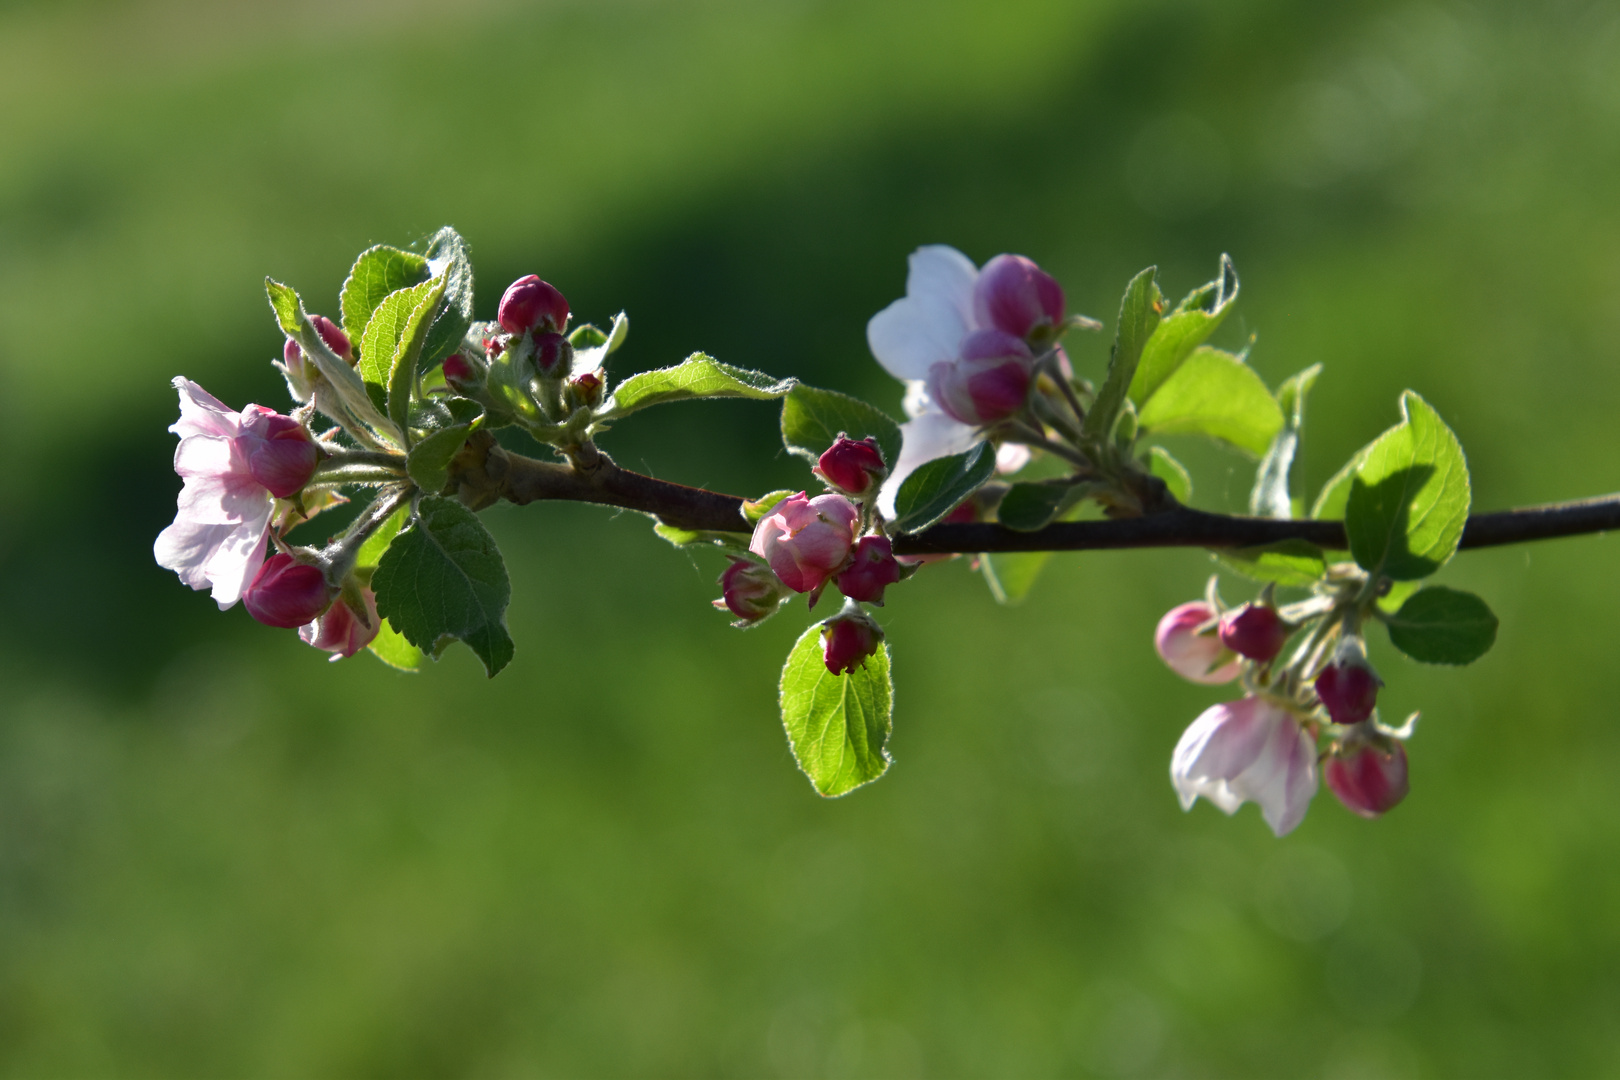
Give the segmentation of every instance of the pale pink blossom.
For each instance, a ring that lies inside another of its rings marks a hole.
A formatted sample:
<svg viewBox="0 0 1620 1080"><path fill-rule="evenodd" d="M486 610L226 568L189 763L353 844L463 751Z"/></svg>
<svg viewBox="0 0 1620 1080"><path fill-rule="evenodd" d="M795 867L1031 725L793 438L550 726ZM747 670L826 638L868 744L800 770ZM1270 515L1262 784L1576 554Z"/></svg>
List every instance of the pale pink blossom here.
<svg viewBox="0 0 1620 1080"><path fill-rule="evenodd" d="M831 576L843 567L850 554L859 520L859 511L846 497L831 493L810 499L802 492L781 501L756 526L749 549L764 558L783 583L796 592L811 593L818 591Z"/></svg>
<svg viewBox="0 0 1620 1080"><path fill-rule="evenodd" d="M1298 826L1318 785L1315 742L1294 716L1286 710L1266 700L1253 696L1211 707L1198 717L1182 736L1173 753L1170 774L1184 811L1202 795L1230 815L1245 801L1257 802L1266 822L1279 837Z"/></svg>
<svg viewBox="0 0 1620 1080"><path fill-rule="evenodd" d="M180 418L168 429L180 436L173 468L183 480L175 521L160 534L153 548L157 563L176 572L193 589L211 588L213 597L222 609L235 605L263 562L276 493L289 495L304 486L320 454L301 425L268 409L252 404L237 414L189 379L175 378L174 385L179 394Z"/></svg>
<svg viewBox="0 0 1620 1080"><path fill-rule="evenodd" d="M1223 645L1215 630L1216 613L1207 603L1189 602L1172 609L1161 619L1156 629L1154 644L1161 658L1174 672L1193 682L1210 685L1228 682L1238 677L1242 669L1242 660Z"/></svg>

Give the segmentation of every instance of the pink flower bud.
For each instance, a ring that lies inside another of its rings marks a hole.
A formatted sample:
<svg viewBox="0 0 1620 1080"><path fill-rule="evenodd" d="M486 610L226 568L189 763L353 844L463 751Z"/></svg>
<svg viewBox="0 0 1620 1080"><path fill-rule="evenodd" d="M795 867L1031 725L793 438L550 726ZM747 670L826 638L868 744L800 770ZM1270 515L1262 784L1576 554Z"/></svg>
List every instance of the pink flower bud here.
<svg viewBox="0 0 1620 1080"><path fill-rule="evenodd" d="M788 593L779 579L769 568L747 560L740 559L733 562L719 579L723 594L721 599L713 602L717 608L730 611L742 623L755 623L774 613Z"/></svg>
<svg viewBox="0 0 1620 1080"><path fill-rule="evenodd" d="M887 476L887 468L876 440L870 437L857 441L842 435L820 457L814 471L831 485L852 496L861 496L874 492Z"/></svg>
<svg viewBox="0 0 1620 1080"><path fill-rule="evenodd" d="M859 519L859 510L843 495L829 494L810 499L802 492L781 501L756 526L750 545L752 552L765 558L774 572L793 591L803 593L817 590L848 560Z"/></svg>
<svg viewBox="0 0 1620 1080"><path fill-rule="evenodd" d="M991 424L1007 418L1023 408L1031 381L1032 353L1021 339L997 330L981 330L970 334L962 343L960 360L933 364L928 381L928 393L949 416L963 423L975 425Z"/></svg>
<svg viewBox="0 0 1620 1080"><path fill-rule="evenodd" d="M331 350L347 363L352 365L355 360L351 341L344 331L328 318L318 315L312 315L310 320L322 339Z"/></svg>
<svg viewBox="0 0 1620 1080"><path fill-rule="evenodd" d="M1028 337L1038 328L1063 322L1065 310L1064 294L1058 283L1029 259L1019 255L1001 254L990 260L981 270L973 291L975 314L980 325L992 327L1021 339Z"/></svg>
<svg viewBox="0 0 1620 1080"><path fill-rule="evenodd" d="M479 388L482 383L481 374L469 359L460 353L455 353L445 358L442 365L442 371L447 385L459 392L465 393Z"/></svg>
<svg viewBox="0 0 1620 1080"><path fill-rule="evenodd" d="M284 352L283 357L284 363L289 372L302 372L305 361L303 351L293 338L287 338L284 344Z"/></svg>
<svg viewBox="0 0 1620 1080"><path fill-rule="evenodd" d="M851 564L836 577L835 584L841 593L852 600L872 603L882 606L885 588L900 580L900 567L892 553L892 543L886 536L869 535L859 539L854 548Z"/></svg>
<svg viewBox="0 0 1620 1080"><path fill-rule="evenodd" d="M242 413L245 419L244 434L237 439L247 453L249 475L278 498L288 498L304 487L312 475L320 459L320 450L304 426L294 419L257 406L251 406Z"/></svg>
<svg viewBox="0 0 1620 1080"><path fill-rule="evenodd" d="M1241 607L1224 615L1219 623L1219 640L1228 649L1252 660L1263 663L1270 661L1280 652L1289 635L1288 628L1274 607L1262 604L1246 603Z"/></svg>
<svg viewBox="0 0 1620 1080"><path fill-rule="evenodd" d="M333 653L333 660L350 657L371 643L380 631L381 625L375 606L375 596L371 589L362 587L361 592L366 608L366 620L359 619L341 598L335 602L317 619L299 627L299 637L306 643L316 648Z"/></svg>
<svg viewBox="0 0 1620 1080"><path fill-rule="evenodd" d="M331 603L332 593L320 568L295 561L289 554L277 553L269 558L260 568L242 598L245 607L254 619L266 625L283 628L297 628L316 619Z"/></svg>
<svg viewBox="0 0 1620 1080"><path fill-rule="evenodd" d="M545 377L560 377L567 374L572 357L572 347L562 335L548 332L536 335L534 339L534 364L539 373Z"/></svg>
<svg viewBox="0 0 1620 1080"><path fill-rule="evenodd" d="M1174 672L1193 682L1211 685L1224 683L1236 678L1242 671L1242 661L1225 649L1213 628L1216 614L1210 606L1202 602L1190 602L1174 608L1161 619L1155 632L1155 647L1162 659ZM1198 632L1201 627L1207 627L1203 633Z"/></svg>
<svg viewBox="0 0 1620 1080"><path fill-rule="evenodd" d="M498 309L498 320L503 329L516 336L533 329L561 331L569 319L569 307L567 301L559 291L536 275L530 274L512 283L504 293Z"/></svg>
<svg viewBox="0 0 1620 1080"><path fill-rule="evenodd" d="M823 624L822 632L825 664L833 675L846 674L864 665L866 659L877 653L884 638L883 630L865 615L839 615Z"/></svg>
<svg viewBox="0 0 1620 1080"><path fill-rule="evenodd" d="M584 372L568 380L567 384L571 400L578 406L592 407L601 403L605 384L601 368L593 372Z"/></svg>
<svg viewBox="0 0 1620 1080"><path fill-rule="evenodd" d="M1408 761L1404 747L1398 740L1387 740L1388 746L1380 746L1370 740L1338 750L1326 763L1323 770L1325 782L1345 807L1364 817L1376 818L1400 803L1409 792Z"/></svg>
<svg viewBox="0 0 1620 1080"><path fill-rule="evenodd" d="M1319 672L1314 683L1315 692L1334 723L1342 725L1353 725L1368 719L1374 710L1381 681L1364 659L1353 653L1342 653Z"/></svg>

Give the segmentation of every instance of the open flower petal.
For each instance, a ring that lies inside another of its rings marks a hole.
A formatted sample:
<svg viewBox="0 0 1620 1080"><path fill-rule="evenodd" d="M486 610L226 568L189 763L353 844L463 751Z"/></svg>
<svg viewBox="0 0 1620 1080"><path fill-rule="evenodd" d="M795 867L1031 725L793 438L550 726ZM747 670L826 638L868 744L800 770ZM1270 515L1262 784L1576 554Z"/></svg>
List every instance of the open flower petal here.
<svg viewBox="0 0 1620 1080"><path fill-rule="evenodd" d="M1278 837L1290 832L1301 822L1318 783L1314 741L1289 712L1260 698L1248 697L1236 702L1224 703L1204 711L1185 732L1173 753L1170 776L1185 810L1201 795L1231 815L1245 801L1257 802L1267 823Z"/></svg>
<svg viewBox="0 0 1620 1080"><path fill-rule="evenodd" d="M890 305L868 321L868 342L874 356L893 376L905 380L925 379L932 364L954 360L960 343L973 327L973 288L979 273L969 258L946 245L922 246L910 256L906 296Z"/></svg>
<svg viewBox="0 0 1620 1080"><path fill-rule="evenodd" d="M195 435L207 435L231 439L241 433L238 412L230 409L196 383L183 377L176 377L172 383L179 395L180 418L168 429L183 439Z"/></svg>

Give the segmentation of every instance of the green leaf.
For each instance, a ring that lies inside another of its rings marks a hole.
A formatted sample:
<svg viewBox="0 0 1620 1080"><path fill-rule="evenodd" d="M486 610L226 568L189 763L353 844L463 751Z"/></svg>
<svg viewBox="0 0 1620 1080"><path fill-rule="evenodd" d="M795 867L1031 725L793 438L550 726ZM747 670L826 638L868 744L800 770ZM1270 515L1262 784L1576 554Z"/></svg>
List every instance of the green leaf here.
<svg viewBox="0 0 1620 1080"><path fill-rule="evenodd" d="M473 288L473 273L465 242L454 229L447 226L438 231L429 241L427 247L427 266L433 275L445 279L444 297L446 302L432 322L417 365L418 369L428 369L461 348L466 334L472 323L474 297Z"/></svg>
<svg viewBox="0 0 1620 1080"><path fill-rule="evenodd" d="M387 395L389 417L406 435L407 447L409 443L408 419L412 392L418 368L431 328L434 314L441 306L447 279L442 276L433 279L433 285L411 313L402 329L391 364Z"/></svg>
<svg viewBox="0 0 1620 1080"><path fill-rule="evenodd" d="M819 794L828 797L840 796L883 775L892 762L885 747L892 728L892 694L889 651L886 643L859 668L842 676L830 673L824 662L820 623L809 627L793 647L782 672L779 698L784 726L796 760Z"/></svg>
<svg viewBox="0 0 1620 1080"><path fill-rule="evenodd" d="M666 402L705 398L743 398L755 400L768 400L783 396L794 386L794 379L776 380L765 374L723 364L701 353L696 353L678 366L641 373L626 379L610 399L604 411L606 415L622 416L649 406Z"/></svg>
<svg viewBox="0 0 1620 1080"><path fill-rule="evenodd" d="M1052 552L1017 552L1013 553L986 553L980 555L980 568L997 603L1015 605L1025 599L1040 573L1052 556Z"/></svg>
<svg viewBox="0 0 1620 1080"><path fill-rule="evenodd" d="M1086 486L1069 479L1050 481L1024 482L1012 483L997 507L997 520L1008 528L1019 531L1035 531L1044 527L1070 507L1083 496Z"/></svg>
<svg viewBox="0 0 1620 1080"><path fill-rule="evenodd" d="M407 640L384 619L377 634L368 646L369 650L384 663L401 671L416 672L425 660L424 654Z"/></svg>
<svg viewBox="0 0 1620 1080"><path fill-rule="evenodd" d="M1256 457L1263 455L1284 423L1279 406L1258 375L1237 356L1208 347L1200 347L1159 388L1140 411L1139 422L1142 428L1158 434L1200 434L1220 439Z"/></svg>
<svg viewBox="0 0 1620 1080"><path fill-rule="evenodd" d="M886 463L891 469L898 460L902 439L899 425L881 410L856 397L797 383L782 401L781 427L784 445L792 453L812 461L832 445L841 432L856 440L872 436L878 442Z"/></svg>
<svg viewBox="0 0 1620 1080"><path fill-rule="evenodd" d="M1250 513L1282 519L1293 517L1293 504L1289 491L1289 474L1303 428L1306 397L1323 368L1317 363L1286 380L1278 390L1277 402L1284 421L1283 427L1273 439L1258 469L1250 500Z"/></svg>
<svg viewBox="0 0 1620 1080"><path fill-rule="evenodd" d="M465 641L480 658L491 678L512 659L513 646L503 620L511 589L503 559L493 539L473 513L451 499L432 496L421 499L415 524L395 537L380 561L372 580L379 611L410 643L431 656L442 638L451 637Z"/></svg>
<svg viewBox="0 0 1620 1080"><path fill-rule="evenodd" d="M409 520L411 509L408 503L401 506L385 521L375 529L362 545L356 557L356 569L374 569L393 540Z"/></svg>
<svg viewBox="0 0 1620 1080"><path fill-rule="evenodd" d="M407 456L407 472L413 481L427 494L439 494L448 482L448 469L451 461L464 444L474 425L460 424L435 431L414 445Z"/></svg>
<svg viewBox="0 0 1620 1080"><path fill-rule="evenodd" d="M405 437L372 400L360 376L326 344L310 321L296 292L289 287L266 278L266 288L271 305L284 332L294 337L305 354L332 386L342 404L354 420L368 425L383 437L402 446Z"/></svg>
<svg viewBox="0 0 1620 1080"><path fill-rule="evenodd" d="M1190 293L1170 315L1166 316L1146 344L1130 386L1129 399L1139 406L1146 402L1155 392L1220 325L1236 300L1240 287L1234 267L1229 257L1223 253L1217 278Z"/></svg>
<svg viewBox="0 0 1620 1080"><path fill-rule="evenodd" d="M1471 494L1466 460L1457 439L1436 413L1417 393L1407 390L1401 400L1403 421L1370 444L1352 480L1344 522L1352 556L1364 569L1398 580L1422 579L1436 571L1454 554L1468 516Z"/></svg>
<svg viewBox="0 0 1620 1080"><path fill-rule="evenodd" d="M1439 586L1430 586L1413 593L1387 621L1391 642L1409 657L1428 664L1466 665L1484 655L1494 644L1499 621L1481 598L1471 593Z"/></svg>
<svg viewBox="0 0 1620 1080"><path fill-rule="evenodd" d="M948 514L987 480L993 472L996 454L990 443L982 442L966 452L929 461L910 474L900 486L895 498L896 525L902 532L917 532L927 528Z"/></svg>
<svg viewBox="0 0 1620 1080"><path fill-rule="evenodd" d="M1353 479L1372 447L1368 446L1361 449L1331 478L1325 483L1310 513L1313 519L1342 520L1345 515Z"/></svg>
<svg viewBox="0 0 1620 1080"><path fill-rule="evenodd" d="M1193 489L1191 477L1185 468L1167 451L1159 446L1150 447L1149 468L1150 474L1164 481L1170 493L1179 503L1186 505L1190 503Z"/></svg>
<svg viewBox="0 0 1620 1080"><path fill-rule="evenodd" d="M701 530L691 530L669 525L662 522L654 522L654 531L656 535L677 547L682 547L708 540L712 534Z"/></svg>
<svg viewBox="0 0 1620 1080"><path fill-rule="evenodd" d="M362 334L357 369L371 399L380 408L385 407L391 377L402 336L418 308L429 295L437 292L441 297L444 285L443 278L437 278L389 294L375 309Z"/></svg>
<svg viewBox="0 0 1620 1080"><path fill-rule="evenodd" d="M366 326L376 308L390 293L420 284L430 276L426 259L415 253L384 245L377 245L362 252L355 262L340 292L341 318L344 330L354 344L359 345Z"/></svg>
<svg viewBox="0 0 1620 1080"><path fill-rule="evenodd" d="M1304 540L1295 539L1248 548L1213 551L1212 556L1225 568L1255 580L1288 586L1309 587L1321 578L1326 568L1326 559L1322 549Z"/></svg>
<svg viewBox="0 0 1620 1080"><path fill-rule="evenodd" d="M576 374L594 370L605 365L607 357L619 348L627 337L629 320L625 312L620 312L614 319L610 332L605 334L595 327L588 324L580 327L571 334L569 340L576 349L571 370Z"/></svg>
<svg viewBox="0 0 1620 1080"><path fill-rule="evenodd" d="M1392 614L1398 610L1406 600L1421 587L1421 581L1406 581L1404 582L1390 582L1387 593L1377 599L1377 607L1387 613Z"/></svg>
<svg viewBox="0 0 1620 1080"><path fill-rule="evenodd" d="M742 514L750 525L755 525L768 514L779 502L797 493L791 489L780 489L769 492L756 500L744 500L742 506Z"/></svg>
<svg viewBox="0 0 1620 1080"><path fill-rule="evenodd" d="M1160 324L1164 306L1163 297L1155 281L1156 267L1149 267L1137 275L1128 285L1123 300L1106 380L1084 422L1083 434L1090 438L1107 439L1126 399L1144 349Z"/></svg>

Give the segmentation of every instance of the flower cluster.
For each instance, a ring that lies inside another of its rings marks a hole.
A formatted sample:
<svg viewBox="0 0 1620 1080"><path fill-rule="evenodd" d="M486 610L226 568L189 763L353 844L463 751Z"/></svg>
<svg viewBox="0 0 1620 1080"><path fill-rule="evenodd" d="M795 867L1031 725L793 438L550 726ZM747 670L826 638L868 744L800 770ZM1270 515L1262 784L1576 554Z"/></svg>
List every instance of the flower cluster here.
<svg viewBox="0 0 1620 1080"><path fill-rule="evenodd" d="M1246 800L1258 804L1266 822L1279 837L1293 830L1302 820L1319 783L1319 765L1329 787L1346 807L1365 817L1377 817L1399 803L1408 792L1405 744L1411 725L1395 731L1376 721L1376 700L1381 681L1367 660L1353 601L1307 602L1286 613L1272 605L1269 588L1259 601L1222 612L1211 585L1211 599L1179 605L1161 618L1154 641L1161 659L1180 676L1205 685L1242 681L1245 697L1208 708L1186 730L1172 754L1171 779L1185 810L1202 795L1230 815ZM1301 631L1304 639L1296 655L1283 665L1275 663L1290 638Z"/></svg>

